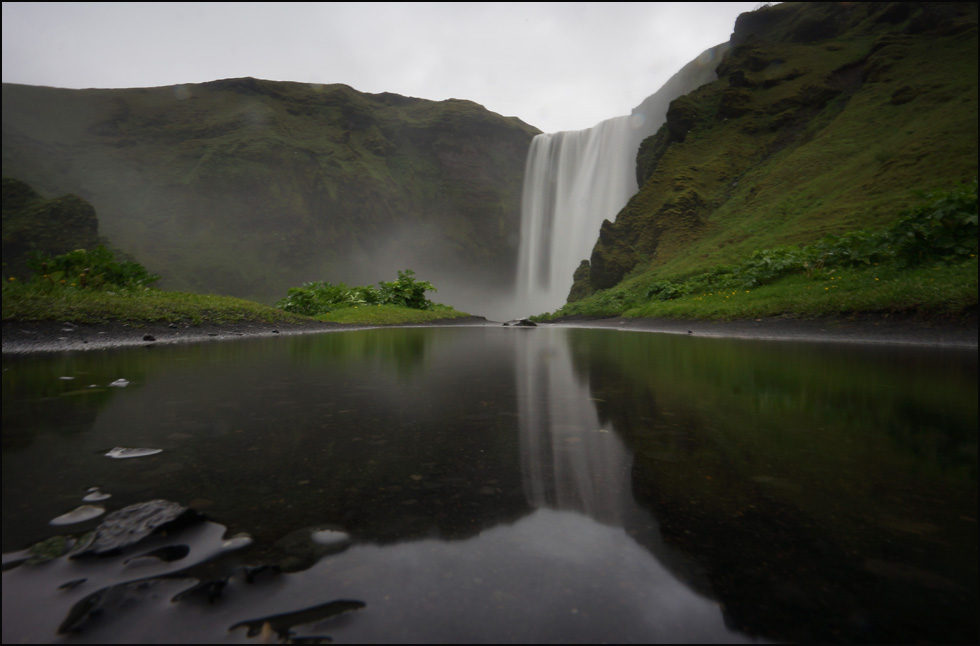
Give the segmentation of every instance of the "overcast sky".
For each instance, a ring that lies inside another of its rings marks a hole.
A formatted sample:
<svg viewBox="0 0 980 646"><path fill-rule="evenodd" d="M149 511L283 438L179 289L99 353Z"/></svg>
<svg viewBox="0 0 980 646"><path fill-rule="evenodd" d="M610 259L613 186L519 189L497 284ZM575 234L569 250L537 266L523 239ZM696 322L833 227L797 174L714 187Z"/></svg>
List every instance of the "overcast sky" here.
<svg viewBox="0 0 980 646"><path fill-rule="evenodd" d="M758 2L710 3L350 3L2 3L2 81L69 88L113 88L162 86L248 76L270 80L347 84L362 92L388 92L434 100L467 98L505 116L515 116L547 132L588 128L607 118L625 115L703 50L728 40L738 13L752 10Z"/></svg>

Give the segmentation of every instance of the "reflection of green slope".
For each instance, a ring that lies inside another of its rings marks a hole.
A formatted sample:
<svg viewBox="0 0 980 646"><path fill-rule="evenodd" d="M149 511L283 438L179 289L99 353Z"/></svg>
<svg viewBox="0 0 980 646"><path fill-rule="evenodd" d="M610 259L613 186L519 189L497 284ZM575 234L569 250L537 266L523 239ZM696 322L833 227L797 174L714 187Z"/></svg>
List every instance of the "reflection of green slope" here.
<svg viewBox="0 0 980 646"><path fill-rule="evenodd" d="M509 336L502 329L387 329L211 343L185 344L30 359L38 374L59 374L69 356L74 374L93 374L100 370L138 382L115 393L104 406L94 411L84 397L69 397L41 441L24 442L7 451L7 414L14 414L35 391L6 389L18 372L4 372L4 549L20 549L44 537L47 521L78 504L78 498L93 484L112 494L111 508L155 498L179 501L223 520L234 532L247 531L255 536L254 559L277 558L273 544L292 531L328 523L342 526L359 540L384 543L419 537L466 538L502 522L511 522L529 512L521 481L514 375ZM107 460L103 453L119 445L161 448L161 454L135 460ZM85 433L65 434L58 423L84 411L90 417ZM25 491L22 484L51 471L59 475ZM475 335L496 337L498 343L471 343Z"/></svg>
<svg viewBox="0 0 980 646"><path fill-rule="evenodd" d="M406 377L425 366L426 352L426 341L432 338L431 331L422 329L400 329L395 328L386 330L380 334L378 330L370 330L314 335L298 339L289 348L295 359L315 363L326 359L342 364L358 364L365 361L376 360L384 364L394 365L401 376Z"/></svg>
<svg viewBox="0 0 980 646"><path fill-rule="evenodd" d="M891 641L929 636L945 620L952 639L966 639L977 630L960 611L965 601L976 600L977 419L975 353L902 352L846 347L748 342L624 333L604 336L576 330L572 342L578 365L587 372L600 415L611 422L635 452L634 492L659 520L665 540L704 563L717 595L739 627L772 638L799 641L852 640L863 621L883 624L867 628L867 638ZM882 613L907 612L907 620L890 619L892 631L907 627L908 633L886 633Z"/></svg>
<svg viewBox="0 0 980 646"><path fill-rule="evenodd" d="M143 381L144 369L138 362L110 358L115 353L86 353L82 355L65 353L49 356L4 356L2 387L4 401L17 401L17 405L3 406L3 447L5 451L26 446L35 440L39 432L47 430L60 433L88 433L98 415L122 389L108 386L121 377L131 382L127 388L138 389Z"/></svg>

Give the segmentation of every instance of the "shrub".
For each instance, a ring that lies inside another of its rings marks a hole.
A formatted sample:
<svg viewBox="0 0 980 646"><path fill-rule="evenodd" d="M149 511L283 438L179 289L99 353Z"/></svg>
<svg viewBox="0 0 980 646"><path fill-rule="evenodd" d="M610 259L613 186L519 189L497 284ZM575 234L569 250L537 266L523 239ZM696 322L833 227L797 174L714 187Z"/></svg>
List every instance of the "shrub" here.
<svg viewBox="0 0 980 646"><path fill-rule="evenodd" d="M429 281L417 281L413 270L398 271L398 279L393 282L379 282L381 300L381 304L393 304L421 310L431 309L433 303L424 296L427 291L437 291Z"/></svg>
<svg viewBox="0 0 980 646"><path fill-rule="evenodd" d="M32 282L54 286L95 289L131 289L144 288L157 281L161 277L150 273L141 264L130 261L117 261L111 251L101 245L91 252L81 249L53 257L36 251L28 261L29 268L33 270Z"/></svg>
<svg viewBox="0 0 980 646"><path fill-rule="evenodd" d="M310 316L331 311L332 307L344 301L349 288L342 283L337 286L327 282L304 283L301 287L289 288L286 297L276 303L275 307L288 312Z"/></svg>
<svg viewBox="0 0 980 646"><path fill-rule="evenodd" d="M425 310L432 309L434 304L425 297L426 291L437 291L430 282L417 280L413 270L398 271L398 280L389 282L379 282L377 288L370 286L362 286L350 287L342 283L335 285L328 282L313 282L289 289L286 297L277 302L274 306L285 311L310 316L329 313L334 309L368 304L375 305L397 305L414 309Z"/></svg>
<svg viewBox="0 0 980 646"><path fill-rule="evenodd" d="M885 238L894 251L896 258L908 265L916 265L929 260L976 254L978 250L978 212L977 179L971 184L962 184L949 191L935 191L921 195L925 202L909 211L886 231Z"/></svg>

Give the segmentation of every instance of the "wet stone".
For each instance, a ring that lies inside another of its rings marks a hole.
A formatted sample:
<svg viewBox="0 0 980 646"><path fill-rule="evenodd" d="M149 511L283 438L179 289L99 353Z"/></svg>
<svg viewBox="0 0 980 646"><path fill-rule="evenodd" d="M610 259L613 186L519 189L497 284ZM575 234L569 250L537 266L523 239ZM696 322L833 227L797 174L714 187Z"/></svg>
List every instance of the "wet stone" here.
<svg viewBox="0 0 980 646"><path fill-rule="evenodd" d="M91 487L83 498L82 500L85 502L98 502L103 501L111 497L111 495L100 491L99 487Z"/></svg>
<svg viewBox="0 0 980 646"><path fill-rule="evenodd" d="M90 505L86 504L78 507L67 513L59 516L49 521L49 525L58 526L75 524L87 521L102 515L106 511L103 507L95 505Z"/></svg>
<svg viewBox="0 0 980 646"><path fill-rule="evenodd" d="M74 554L72 558L92 556L104 556L116 553L125 548L135 544L165 527L193 522L204 519L198 513L176 503L163 500L155 500L132 505L107 515L103 521L95 531L90 542Z"/></svg>
<svg viewBox="0 0 980 646"><path fill-rule="evenodd" d="M104 455L116 459L123 459L148 456L163 452L162 449L148 448L137 448L115 447Z"/></svg>

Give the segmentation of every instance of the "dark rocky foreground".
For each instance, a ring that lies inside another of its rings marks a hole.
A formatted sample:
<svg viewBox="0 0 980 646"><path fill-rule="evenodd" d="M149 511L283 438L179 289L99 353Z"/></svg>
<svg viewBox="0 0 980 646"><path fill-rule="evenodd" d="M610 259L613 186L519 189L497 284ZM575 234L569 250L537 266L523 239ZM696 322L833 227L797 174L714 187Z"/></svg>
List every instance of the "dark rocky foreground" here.
<svg viewBox="0 0 980 646"><path fill-rule="evenodd" d="M807 319L776 317L724 322L659 319L600 318L570 317L541 326L557 325L717 337L827 342L906 344L977 349L978 345L978 317L975 311L955 319L926 317L922 315L879 315L831 316ZM75 324L46 321L42 322L4 322L2 330L2 353L50 352L73 350L91 350L131 346L152 346L160 344L230 340L243 338L356 330L375 327L322 322L286 323L250 322L200 325L156 323L141 325L114 322L101 324ZM415 327L477 325L500 326L504 324L474 316L409 325Z"/></svg>
<svg viewBox="0 0 980 646"><path fill-rule="evenodd" d="M977 348L978 324L977 311L954 318L938 318L915 314L902 315L864 314L849 316L827 316L811 318L771 317L722 322L718 321L614 318L602 319L580 319L573 317L560 320L556 324L584 327L595 327L701 336L773 340L930 345L948 347Z"/></svg>
<svg viewBox="0 0 980 646"><path fill-rule="evenodd" d="M368 329L375 326L324 322L284 323L244 322L239 323L173 324L158 322L139 324L113 322L97 324L75 324L63 322L43 321L14 322L4 321L2 331L2 353L52 352L74 350L93 350L122 347L210 341L224 341L250 337L262 337ZM449 319L414 325L479 325L488 323L482 316L457 319Z"/></svg>

